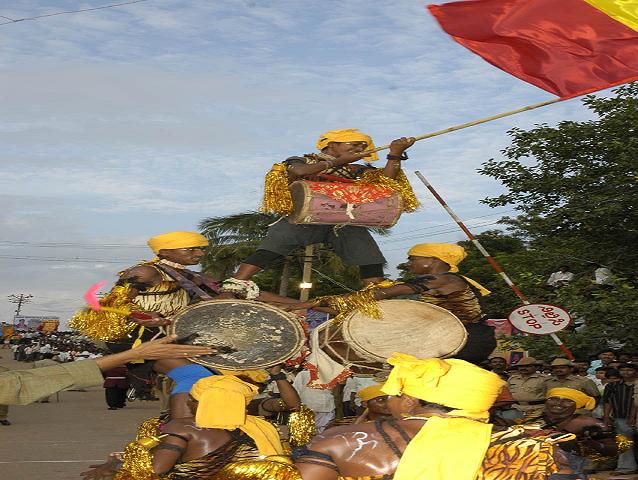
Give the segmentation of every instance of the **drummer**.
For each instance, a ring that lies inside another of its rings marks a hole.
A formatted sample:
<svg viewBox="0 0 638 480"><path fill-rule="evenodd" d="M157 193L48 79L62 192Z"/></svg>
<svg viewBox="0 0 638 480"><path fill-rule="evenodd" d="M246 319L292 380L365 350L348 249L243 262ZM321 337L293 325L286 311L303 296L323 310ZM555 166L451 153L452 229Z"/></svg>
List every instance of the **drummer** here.
<svg viewBox="0 0 638 480"><path fill-rule="evenodd" d="M237 463L285 453L276 428L261 418L248 414L246 406L257 393L257 387L229 374L199 379L191 388L188 402L189 412L182 417L172 420L164 425L160 432L151 432L146 428L141 442L132 442L133 448L127 447L122 462L111 458L108 462L82 474L86 478L110 478L118 471L116 478L128 479L146 478L199 479L228 478L225 471ZM228 474L234 478L258 478L251 476L235 476Z"/></svg>
<svg viewBox="0 0 638 480"><path fill-rule="evenodd" d="M494 329L484 323L485 317L479 302L479 297L487 295L491 292L475 281L458 274L458 264L468 255L462 246L444 243L425 243L413 246L408 252L407 269L418 276L412 280L397 282L393 286L374 288L374 297L376 301L417 294L418 300L445 308L457 316L464 325L468 333L468 339L465 347L454 357L478 364L487 359L496 346ZM295 308L309 306L309 302L297 304Z"/></svg>
<svg viewBox="0 0 638 480"><path fill-rule="evenodd" d="M524 444L515 443L521 436L520 432L513 432L512 440L492 431L492 425L487 422L488 412L504 383L497 375L464 361L456 359L419 359L396 352L388 361L394 367L382 390L389 395L387 406L395 419L333 428L316 437L308 446L297 449L292 455L303 480L363 479L428 480L459 480L529 478L583 478L572 476L568 465L554 466L559 458L551 445L528 438ZM566 476L549 476L556 471Z"/></svg>
<svg viewBox="0 0 638 480"><path fill-rule="evenodd" d="M103 310L97 311L86 309L80 311L71 319L70 326L95 340L106 341L110 349L115 352L126 350L137 344L150 339L159 332L161 328L170 324L170 317L194 302L214 299L221 290L219 284L213 279L201 273L191 270L187 267L199 264L204 254L204 249L208 244L207 238L196 232L177 231L158 235L148 239L148 245L156 256L153 260L142 262L119 273L119 279L114 287L99 303L104 307L113 307L123 310L132 310L132 316ZM134 367L137 371L134 378L137 389L142 390L142 398L151 392L144 392L151 371L152 361L142 365L129 365L129 370ZM257 290L254 297L265 300L277 300L281 302L294 302L294 300Z"/></svg>
<svg viewBox="0 0 638 480"><path fill-rule="evenodd" d="M336 253L346 264L359 266L361 279L366 283L380 281L383 277L383 265L386 261L367 228L359 226L341 226L313 224L307 225L291 224L284 218L269 227L267 235L255 253L246 258L231 280L245 281L298 247L321 243L332 245ZM316 143L317 148L321 153L290 157L281 164L276 164L267 177L264 207L279 214L286 215L277 206L283 195L289 195L287 188L288 183L301 179L326 182L346 182L361 179L365 173L376 169L370 165L353 163L359 160L374 161L378 159L377 153L367 154L363 151L375 148L371 137L354 129L331 130L321 135ZM413 196L411 188L401 169L401 161L408 158L405 151L414 144L415 139L403 137L392 141L385 166L380 172L383 176L396 180ZM276 185L283 186L284 192L277 190ZM417 203L414 197L415 208Z"/></svg>

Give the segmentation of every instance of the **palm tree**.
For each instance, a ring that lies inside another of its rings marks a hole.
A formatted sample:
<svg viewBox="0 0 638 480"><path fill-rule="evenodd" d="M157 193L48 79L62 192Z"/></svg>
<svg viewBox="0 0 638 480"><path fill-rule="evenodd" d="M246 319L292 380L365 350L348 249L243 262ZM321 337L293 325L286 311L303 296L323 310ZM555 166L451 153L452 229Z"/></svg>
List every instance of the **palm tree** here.
<svg viewBox="0 0 638 480"><path fill-rule="evenodd" d="M225 278L232 274L241 261L254 251L267 232L268 225L276 220L276 216L253 211L249 211L232 215L206 218L200 222L199 227L203 234L209 239L210 245L202 262L204 271L210 275L220 278Z"/></svg>
<svg viewBox="0 0 638 480"><path fill-rule="evenodd" d="M210 276L222 279L232 275L240 263L249 255L255 251L260 242L266 235L268 226L277 220L277 216L254 211L250 211L231 215L205 218L199 224L200 231L209 239L210 244L202 261L203 269ZM349 289L357 289L361 287L357 268L345 265L341 260L329 247L319 246L315 250L313 267L316 272L321 272L324 276L317 274L313 275L313 296L344 292L342 285ZM272 265L266 270L253 277L259 285L272 291L277 291L282 295L295 295L298 291L298 280L292 283L291 279L300 279L304 252L303 246L293 252L283 260ZM388 233L387 229L373 228L374 232L384 235Z"/></svg>

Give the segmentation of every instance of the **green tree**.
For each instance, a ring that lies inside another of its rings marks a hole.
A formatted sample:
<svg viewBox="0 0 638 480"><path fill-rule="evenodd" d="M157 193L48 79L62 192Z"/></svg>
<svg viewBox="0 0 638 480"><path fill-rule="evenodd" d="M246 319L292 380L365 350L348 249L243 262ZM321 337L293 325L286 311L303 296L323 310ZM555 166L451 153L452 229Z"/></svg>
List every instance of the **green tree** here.
<svg viewBox="0 0 638 480"><path fill-rule="evenodd" d="M576 258L613 266L619 271L630 272L635 269L638 258L638 251L635 247L638 241L638 84L631 84L615 89L616 96L612 98L586 96L582 102L599 118L582 122L564 121L553 127L542 125L527 131L516 128L509 131L513 143L503 151L506 160L488 160L478 172L501 181L508 191L500 196L484 199L485 203L493 207L513 204L523 215L504 219L517 235L528 241L533 248L565 246Z"/></svg>
<svg viewBox="0 0 638 480"><path fill-rule="evenodd" d="M582 102L596 117L592 120L580 122L564 121L554 127L544 124L527 131L516 128L509 132L513 142L503 152L505 160L488 160L479 171L502 182L507 190L505 194L483 200L491 207L514 205L521 215L501 219L512 235L520 239L524 248L494 255L531 300L564 305L577 317L585 321L585 327L578 332L566 332L561 334L569 346L581 353L589 353L601 347L624 345L634 348L638 347L638 334L636 313L638 305L635 278L638 259L638 216L637 212L638 198L638 84L629 84L616 89L614 98L586 96ZM552 293L539 288L548 275L562 264L569 264L577 279L569 286ZM618 277L615 288L590 290L596 263L609 266ZM554 349L546 338L527 337L521 341L536 355Z"/></svg>

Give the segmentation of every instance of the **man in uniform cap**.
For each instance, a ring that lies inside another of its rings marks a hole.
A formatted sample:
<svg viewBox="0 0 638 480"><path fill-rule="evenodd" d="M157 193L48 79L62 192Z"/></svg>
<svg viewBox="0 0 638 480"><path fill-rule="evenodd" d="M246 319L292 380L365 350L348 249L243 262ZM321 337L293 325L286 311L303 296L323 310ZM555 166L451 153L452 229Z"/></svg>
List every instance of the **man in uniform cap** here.
<svg viewBox="0 0 638 480"><path fill-rule="evenodd" d="M600 396L599 390L591 379L584 377L572 374L574 364L567 359L561 358L557 358L550 363L552 373L545 381L545 386L546 392L555 388L569 388L578 390L598 400Z"/></svg>
<svg viewBox="0 0 638 480"><path fill-rule="evenodd" d="M545 401L545 396L547 376L538 372L539 361L532 357L524 357L515 366L516 372L509 377L508 381L508 385L513 397L516 401L514 408L524 413L530 410L541 408Z"/></svg>

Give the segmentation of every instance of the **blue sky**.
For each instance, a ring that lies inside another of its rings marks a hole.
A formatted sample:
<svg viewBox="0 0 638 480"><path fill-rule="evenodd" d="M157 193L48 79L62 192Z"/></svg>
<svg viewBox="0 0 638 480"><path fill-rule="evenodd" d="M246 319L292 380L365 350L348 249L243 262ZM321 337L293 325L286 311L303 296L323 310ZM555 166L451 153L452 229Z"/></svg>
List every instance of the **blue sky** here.
<svg viewBox="0 0 638 480"><path fill-rule="evenodd" d="M144 247L147 237L167 231L195 229L201 218L255 209L260 200L263 175L274 161L313 150L316 137L326 129L359 128L381 144L400 136L417 135L552 98L549 94L518 80L482 61L447 37L429 16L422 1L303 0L263 1L151 0L118 8L58 16L0 26L0 196L2 200L0 242L0 319L10 320L14 307L5 300L7 295L20 292L35 295L23 314L56 314L66 318L82 304L81 295L88 286L100 280L112 280L117 271L151 255ZM480 232L511 208L490 209L478 201L501 191L499 183L475 172L483 161L498 156L508 141L506 131L514 126L528 128L536 124L589 118L578 99L417 143L411 150L406 170L425 206L416 213L403 216L390 237L379 240L391 267L401 262L411 244L429 241L455 242L464 237L412 174L418 168L457 212ZM0 16L19 18L103 5L108 1L24 1L0 8Z"/></svg>

